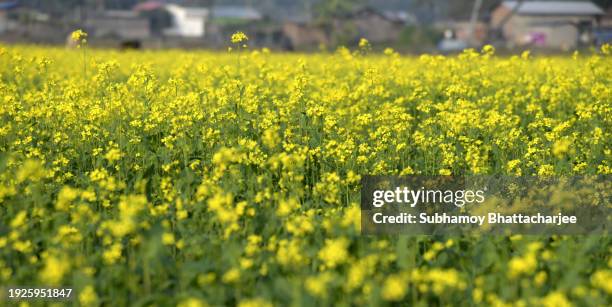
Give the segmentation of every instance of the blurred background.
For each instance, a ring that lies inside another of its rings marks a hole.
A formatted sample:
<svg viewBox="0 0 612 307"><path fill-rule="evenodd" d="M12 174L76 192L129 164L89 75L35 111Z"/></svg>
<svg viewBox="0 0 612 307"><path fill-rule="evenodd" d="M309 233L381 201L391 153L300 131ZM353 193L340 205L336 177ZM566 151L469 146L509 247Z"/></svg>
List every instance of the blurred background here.
<svg viewBox="0 0 612 307"><path fill-rule="evenodd" d="M73 46L68 34L79 27L89 33L88 44L97 47L128 49L195 48L217 49L227 48L232 32L243 31L249 36L249 47L265 47L275 50L307 52L335 49L339 46L354 46L365 37L376 51L389 47L403 53L448 53L492 43L501 52L525 49L546 52L557 52L588 48L612 42L612 0L572 1L419 0L159 0L0 0L0 41L7 43L29 43Z"/></svg>

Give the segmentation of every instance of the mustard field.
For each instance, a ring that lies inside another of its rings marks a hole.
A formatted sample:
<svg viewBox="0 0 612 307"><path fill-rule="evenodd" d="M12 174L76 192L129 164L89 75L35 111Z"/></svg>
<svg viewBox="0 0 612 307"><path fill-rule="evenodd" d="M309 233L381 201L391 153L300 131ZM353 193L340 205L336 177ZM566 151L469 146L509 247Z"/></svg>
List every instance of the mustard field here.
<svg viewBox="0 0 612 307"><path fill-rule="evenodd" d="M612 174L612 60L608 46L591 53L558 56L519 55L498 57L491 46L452 56L400 56L390 49L381 54L371 52L367 43L355 50L344 49L324 54L283 54L244 47L239 37L228 52L180 51L123 51L3 46L0 54L0 299L8 286L74 288L72 301L22 300L21 305L71 304L77 306L324 306L387 305L602 306L612 304L612 242L608 236L367 236L360 232L360 178L368 174L560 176Z"/></svg>

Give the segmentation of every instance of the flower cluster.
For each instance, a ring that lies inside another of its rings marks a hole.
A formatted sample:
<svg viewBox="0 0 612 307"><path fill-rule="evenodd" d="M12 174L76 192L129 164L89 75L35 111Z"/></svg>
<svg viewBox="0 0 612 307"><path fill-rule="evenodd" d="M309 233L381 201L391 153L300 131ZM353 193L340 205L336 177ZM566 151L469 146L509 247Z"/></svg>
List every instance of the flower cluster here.
<svg viewBox="0 0 612 307"><path fill-rule="evenodd" d="M73 31L70 36L70 39L77 44L78 47L87 43L87 38L88 34L82 30L80 29Z"/></svg>
<svg viewBox="0 0 612 307"><path fill-rule="evenodd" d="M245 42L249 39L248 38L245 33L241 32L237 32L231 35L231 42L236 44L240 43Z"/></svg>

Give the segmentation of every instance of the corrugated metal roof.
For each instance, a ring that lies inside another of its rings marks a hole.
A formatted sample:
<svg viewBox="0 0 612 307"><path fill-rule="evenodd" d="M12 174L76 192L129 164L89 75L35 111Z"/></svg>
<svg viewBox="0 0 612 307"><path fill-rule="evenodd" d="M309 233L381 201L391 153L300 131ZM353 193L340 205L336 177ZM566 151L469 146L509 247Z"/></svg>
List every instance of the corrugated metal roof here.
<svg viewBox="0 0 612 307"><path fill-rule="evenodd" d="M604 14L603 10L591 2L587 1L524 1L518 9L517 14L534 15L600 15ZM511 9L518 5L519 1L504 1L503 5Z"/></svg>
<svg viewBox="0 0 612 307"><path fill-rule="evenodd" d="M213 16L217 18L227 18L246 19L257 20L262 18L261 13L257 10L251 7L241 6L231 6L214 6L212 10Z"/></svg>

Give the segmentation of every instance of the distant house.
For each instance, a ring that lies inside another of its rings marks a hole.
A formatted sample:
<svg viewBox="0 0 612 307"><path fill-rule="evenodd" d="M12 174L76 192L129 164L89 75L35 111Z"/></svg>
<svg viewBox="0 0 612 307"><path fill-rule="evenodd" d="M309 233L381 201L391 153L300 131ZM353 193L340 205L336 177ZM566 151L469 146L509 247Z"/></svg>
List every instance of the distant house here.
<svg viewBox="0 0 612 307"><path fill-rule="evenodd" d="M164 34L172 36L191 37L202 37L211 33L219 34L218 26L250 23L262 20L262 14L253 8L240 6L215 6L211 9L206 7L198 6L185 6L174 4L168 4L163 7L171 17L171 27L165 30ZM207 29L207 26L212 26L214 23L214 27Z"/></svg>
<svg viewBox="0 0 612 307"><path fill-rule="evenodd" d="M338 45L346 44L353 45L357 44L362 37L373 43L388 43L398 41L405 24L413 22L411 15L405 12L382 12L369 7L363 7L352 12L333 15L328 22L322 25L305 22L284 22L282 29L282 39L280 44L284 49L291 50L296 50L315 49L321 46Z"/></svg>
<svg viewBox="0 0 612 307"><path fill-rule="evenodd" d="M146 1L136 4L132 9L132 11L137 12L141 16L147 18L149 21L150 31L152 36L158 37L162 35L165 29L171 27L172 21L172 17L169 12L164 9L165 3L160 1Z"/></svg>
<svg viewBox="0 0 612 307"><path fill-rule="evenodd" d="M500 28L503 36L510 46L523 46L530 45L550 48L569 49L577 47L581 43L588 44L592 37L592 31L599 19L604 13L601 8L590 2L572 1L526 1L521 3L517 1L504 1L491 13L491 28Z"/></svg>
<svg viewBox="0 0 612 307"><path fill-rule="evenodd" d="M171 27L164 30L164 34L172 36L190 37L195 38L204 36L206 32L206 27L210 13L209 9L204 7L198 7L182 6L174 4L169 4L165 6L165 8L171 16Z"/></svg>
<svg viewBox="0 0 612 307"><path fill-rule="evenodd" d="M348 35L351 41L356 42L361 38L365 38L373 43L383 43L397 41L405 24L403 19L395 14L385 13L381 12L370 7L365 7L348 14L335 16L332 27L332 34L338 35Z"/></svg>
<svg viewBox="0 0 612 307"><path fill-rule="evenodd" d="M292 22L286 22L282 28L282 39L280 43L281 47L286 50L307 49L313 49L322 45L326 45L330 42L328 37L323 29L315 26Z"/></svg>
<svg viewBox="0 0 612 307"><path fill-rule="evenodd" d="M86 22L86 28L91 32L90 34L93 38L108 39L112 39L121 41L138 40L143 40L148 39L151 35L149 21L146 17L140 16L137 12L120 10L107 10L96 13L91 16L89 16Z"/></svg>
<svg viewBox="0 0 612 307"><path fill-rule="evenodd" d="M226 5L214 5L211 10L211 14L209 20L209 34L207 38L207 42L219 45L224 45L230 36L237 31L241 31L246 32L249 37L249 45L254 46L268 45L278 34L280 25L273 25L266 22L264 16L256 9L250 6Z"/></svg>

